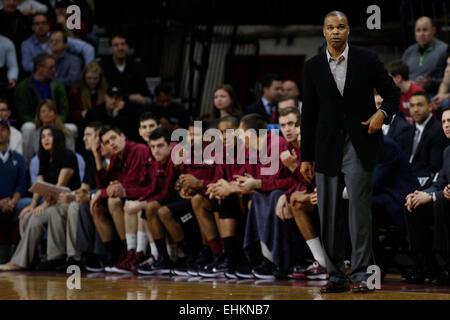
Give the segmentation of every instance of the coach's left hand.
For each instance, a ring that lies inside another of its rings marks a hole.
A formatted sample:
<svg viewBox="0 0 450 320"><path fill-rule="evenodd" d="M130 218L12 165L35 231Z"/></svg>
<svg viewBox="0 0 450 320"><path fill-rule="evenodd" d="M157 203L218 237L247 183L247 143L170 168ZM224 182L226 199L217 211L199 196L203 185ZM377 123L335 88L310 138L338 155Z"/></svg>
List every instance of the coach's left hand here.
<svg viewBox="0 0 450 320"><path fill-rule="evenodd" d="M375 133L376 132L382 128L383 122L385 117L384 113L380 110L377 110L376 113L371 116L367 121L363 122L360 122L364 125L369 125L368 133L371 134Z"/></svg>

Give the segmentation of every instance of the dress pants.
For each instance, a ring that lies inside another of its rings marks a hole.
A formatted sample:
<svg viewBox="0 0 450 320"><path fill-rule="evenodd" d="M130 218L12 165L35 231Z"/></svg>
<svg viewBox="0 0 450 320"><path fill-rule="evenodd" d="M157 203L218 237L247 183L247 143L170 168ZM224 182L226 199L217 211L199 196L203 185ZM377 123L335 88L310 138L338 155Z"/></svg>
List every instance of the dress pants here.
<svg viewBox="0 0 450 320"><path fill-rule="evenodd" d="M49 217L49 207L39 216L32 214L28 213L20 220L19 227L21 239L17 247L11 260L12 263L23 268L28 268L31 263L35 257L37 251L37 247L41 240L45 232Z"/></svg>
<svg viewBox="0 0 450 320"><path fill-rule="evenodd" d="M450 262L450 205L450 201L442 197L437 199L434 203L428 203L419 207L411 213L405 210L408 223L408 234L412 253L418 256L421 255L429 255L433 252L441 253L447 261L445 262ZM425 263L429 263L428 259L420 262Z"/></svg>
<svg viewBox="0 0 450 320"><path fill-rule="evenodd" d="M90 211L89 205L80 205L78 213L78 220L76 242L76 249L81 253L90 253L98 255L106 255L107 253L103 243L100 238L94 224L91 212Z"/></svg>
<svg viewBox="0 0 450 320"><path fill-rule="evenodd" d="M351 267L349 277L352 282L361 281L366 281L369 275L366 271L372 259L372 217L371 210L373 187L373 171L366 171L363 167L350 140L348 134L345 140L341 171L343 176L349 199L348 224L352 248ZM346 279L345 268L345 242L344 234L346 219L342 207L342 195L343 187L341 176L328 176L320 172L316 172L319 214L320 218L322 243L325 251L326 267L330 277L330 281L336 282Z"/></svg>
<svg viewBox="0 0 450 320"><path fill-rule="evenodd" d="M77 230L79 206L78 202L74 201L68 204L59 203L52 206L47 209L49 215L48 228L47 251L47 260L52 260L64 258L65 256L79 260L80 256L75 247Z"/></svg>

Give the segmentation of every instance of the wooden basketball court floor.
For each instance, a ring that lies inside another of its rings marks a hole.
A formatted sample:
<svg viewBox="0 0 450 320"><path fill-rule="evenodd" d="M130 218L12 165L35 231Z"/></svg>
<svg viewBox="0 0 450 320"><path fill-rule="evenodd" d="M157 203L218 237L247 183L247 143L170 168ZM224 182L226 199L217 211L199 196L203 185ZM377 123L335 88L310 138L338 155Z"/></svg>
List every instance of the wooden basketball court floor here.
<svg viewBox="0 0 450 320"><path fill-rule="evenodd" d="M350 292L339 294L320 294L320 288L325 281L313 281L279 280L275 281L259 280L204 279L197 277L151 276L124 275L103 273L89 274L82 274L80 281L80 289L68 289L67 281L70 274L59 273L13 272L0 272L0 300L450 300L450 286L411 285L401 282L399 274L389 274L381 285L381 289L372 294L354 294Z"/></svg>

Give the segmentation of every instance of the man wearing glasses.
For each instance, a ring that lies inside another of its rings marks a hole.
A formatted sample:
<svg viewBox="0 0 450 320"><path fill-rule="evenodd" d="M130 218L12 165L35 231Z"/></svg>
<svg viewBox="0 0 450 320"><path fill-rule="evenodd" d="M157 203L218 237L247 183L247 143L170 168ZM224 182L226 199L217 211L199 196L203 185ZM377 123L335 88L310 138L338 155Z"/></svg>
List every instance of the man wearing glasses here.
<svg viewBox="0 0 450 320"><path fill-rule="evenodd" d="M51 53L50 44L50 35L49 31L50 29L47 17L44 13L36 13L32 19L32 28L33 34L23 42L21 46L22 60L22 66L25 72L33 72L33 58L42 53ZM67 39L67 51L78 55L82 57L85 65L94 60L95 58L95 51L93 46L82 40L69 37Z"/></svg>

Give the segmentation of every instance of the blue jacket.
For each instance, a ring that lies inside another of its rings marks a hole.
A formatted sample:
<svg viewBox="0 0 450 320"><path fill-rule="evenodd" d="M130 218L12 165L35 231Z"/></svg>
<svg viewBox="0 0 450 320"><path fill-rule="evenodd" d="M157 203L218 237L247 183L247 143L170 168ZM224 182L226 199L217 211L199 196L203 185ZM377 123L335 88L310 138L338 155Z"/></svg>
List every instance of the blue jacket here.
<svg viewBox="0 0 450 320"><path fill-rule="evenodd" d="M34 65L33 62L33 58L39 54L44 53L50 53L49 42L45 44L45 51L34 34L21 43L22 63L23 69L27 72L33 72ZM67 51L78 55L83 57L84 62L84 66L95 59L95 50L93 46L86 42L82 40L70 37L68 37L67 42Z"/></svg>
<svg viewBox="0 0 450 320"><path fill-rule="evenodd" d="M379 194L389 194L391 198L395 200L396 204L404 205L406 196L410 193L420 189L420 185L410 165L406 156L397 143L388 137L384 136L384 152L382 162L377 165L374 171L373 182L373 195L375 196Z"/></svg>
<svg viewBox="0 0 450 320"><path fill-rule="evenodd" d="M20 193L22 197L27 190L27 184L25 164L23 157L15 151L10 151L10 156L6 163L0 160L0 174L1 178L0 189L0 199L13 196L15 192Z"/></svg>

